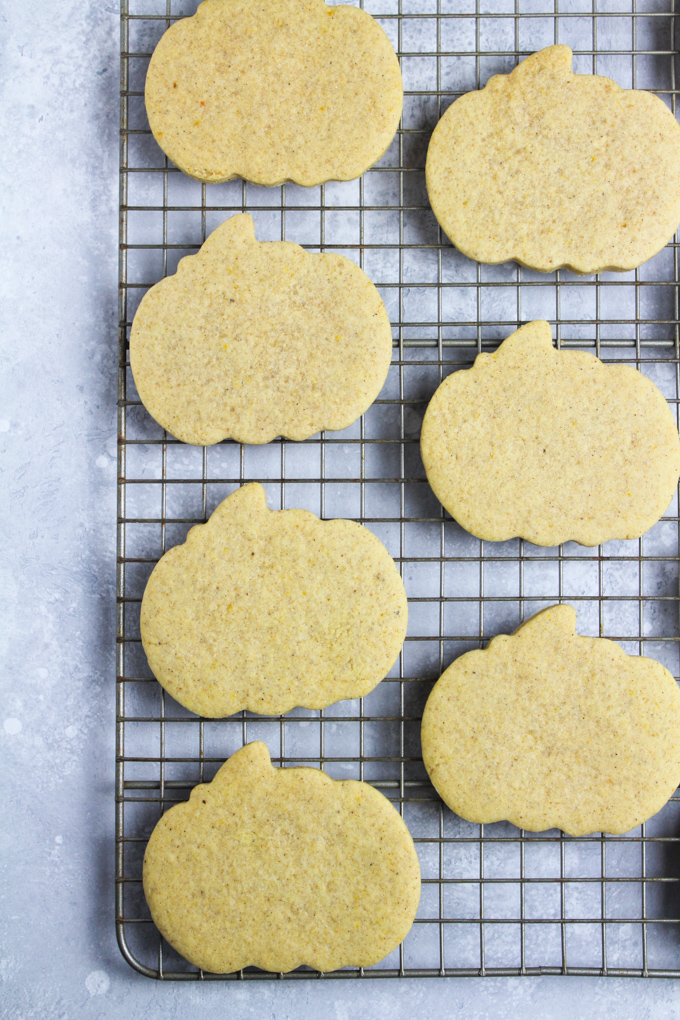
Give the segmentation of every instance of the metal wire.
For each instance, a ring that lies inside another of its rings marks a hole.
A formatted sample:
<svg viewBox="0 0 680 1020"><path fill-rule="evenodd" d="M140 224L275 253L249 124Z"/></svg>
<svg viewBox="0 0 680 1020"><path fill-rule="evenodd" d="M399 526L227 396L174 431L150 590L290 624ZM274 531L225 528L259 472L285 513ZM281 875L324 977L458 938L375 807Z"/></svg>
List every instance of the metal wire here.
<svg viewBox="0 0 680 1020"><path fill-rule="evenodd" d="M427 486L417 447L421 416L440 379L506 337L520 322L544 317L553 324L558 345L590 349L605 360L630 363L655 379L677 414L680 380L677 242L633 273L580 278L563 270L546 277L511 264L487 268L461 257L440 233L426 199L423 168L429 132L452 100L541 46L560 41L573 46L577 71L608 73L626 87L650 87L676 110L675 13L648 0L572 3L559 0L379 0L367 7L386 29L400 57L405 84L404 118L395 142L381 162L356 183L262 189L240 181L208 186L191 181L169 164L150 136L143 108L143 77L153 45L176 17L194 12L196 0L121 0L120 273L117 640L116 923L121 952L135 969L153 978L194 980L268 979L273 976L253 969L217 979L188 965L162 940L150 919L140 885L145 843L160 813L206 779L246 740L265 739L277 765L311 764L338 778L364 778L391 798L411 828L421 861L423 893L417 921L402 947L375 968L343 970L338 977L534 974L679 975L680 797L639 830L622 837L524 833L507 824L472 825L444 808L427 779L420 756L419 727L422 709L433 682L456 655L514 627L541 607L564 600L577 607L580 632L614 638L629 651L657 657L678 677L678 568L680 553L677 500L662 521L638 542L612 542L592 550L572 544L541 550L522 541L493 544L473 540L444 513ZM144 584L156 560L244 480L262 481L272 508L303 506L324 517L350 516L376 531L399 563L410 599L410 629L397 666L371 695L317 712L302 710L271 719L241 713L226 720L199 720L168 698L148 670L139 639L139 605ZM127 335L143 291L175 268L229 214L252 211L259 239L292 239L312 250L342 251L366 269L383 294L394 328L394 359L383 395L353 428L300 443L278 441L257 449L227 442L208 449L187 448L160 429L140 405L129 370ZM294 980L321 976L304 968L282 977Z"/></svg>

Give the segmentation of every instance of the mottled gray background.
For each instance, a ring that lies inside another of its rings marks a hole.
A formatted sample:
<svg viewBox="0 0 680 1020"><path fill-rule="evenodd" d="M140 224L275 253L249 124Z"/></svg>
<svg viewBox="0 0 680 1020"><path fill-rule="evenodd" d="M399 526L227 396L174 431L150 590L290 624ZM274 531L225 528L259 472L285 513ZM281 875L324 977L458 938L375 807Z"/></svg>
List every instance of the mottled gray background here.
<svg viewBox="0 0 680 1020"><path fill-rule="evenodd" d="M113 922L115 451L117 247L118 7L116 0L0 0L1 166L0 215L5 260L0 280L2 359L0 370L0 492L3 536L1 655L2 905L0 909L0 1016L16 1018L145 1017L323 1018L490 1017L671 1017L680 1013L680 983L672 981L540 978L190 985L153 983L129 970L117 951Z"/></svg>

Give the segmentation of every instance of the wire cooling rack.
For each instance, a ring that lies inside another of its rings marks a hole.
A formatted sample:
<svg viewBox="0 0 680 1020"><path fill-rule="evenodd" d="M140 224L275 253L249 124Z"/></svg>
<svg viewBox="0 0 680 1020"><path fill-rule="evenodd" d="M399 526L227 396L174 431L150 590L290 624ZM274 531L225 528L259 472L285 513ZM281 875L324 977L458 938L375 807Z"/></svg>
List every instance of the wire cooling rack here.
<svg viewBox="0 0 680 1020"><path fill-rule="evenodd" d="M455 817L438 799L422 766L419 737L421 712L433 682L453 659L559 599L576 606L580 633L614 638L630 653L652 655L678 676L678 502L640 541L612 542L592 550L571 543L548 550L518 540L495 544L474 540L445 514L426 483L417 443L425 406L442 378L497 344L524 320L547 318L560 345L591 350L607 361L629 362L651 377L678 411L678 252L674 242L636 272L581 278L564 271L546 276L513 265L479 266L456 252L441 234L427 201L423 167L430 132L445 109L459 94L482 86L492 73L509 71L522 56L556 41L572 45L576 71L608 74L624 86L652 89L676 110L674 15L666 0L366 0L400 55L405 87L403 124L385 157L358 181L306 189L290 185L269 189L242 183L201 186L170 166L149 133L142 98L149 53L173 19L195 12L196 0L122 0L117 725L117 932L122 953L133 967L152 978L213 979L187 964L161 938L149 917L141 887L142 858L148 836L163 810L187 797L192 785L211 778L224 760L247 740L265 739L275 764L320 766L332 777L366 779L392 800L413 833L423 873L422 897L416 924L402 946L375 968L341 970L341 977L531 974L679 975L680 971L680 797L645 825L623 837L525 833L508 824L474 825ZM401 569L410 602L408 636L395 670L368 697L319 711L298 710L274 719L243 713L222 721L200 720L177 705L151 677L139 640L139 599L154 563L235 488L249 479L264 483L270 507L304 507L326 518L346 516L364 523L385 543ZM230 214L251 211L259 240L294 240L310 250L338 251L359 263L379 287L394 325L393 363L381 396L354 427L299 443L276 441L259 448L226 442L204 450L180 444L158 427L140 405L130 372L127 341L133 314L145 290L167 274ZM273 976L251 969L225 979L265 979ZM286 979L320 976L302 968Z"/></svg>

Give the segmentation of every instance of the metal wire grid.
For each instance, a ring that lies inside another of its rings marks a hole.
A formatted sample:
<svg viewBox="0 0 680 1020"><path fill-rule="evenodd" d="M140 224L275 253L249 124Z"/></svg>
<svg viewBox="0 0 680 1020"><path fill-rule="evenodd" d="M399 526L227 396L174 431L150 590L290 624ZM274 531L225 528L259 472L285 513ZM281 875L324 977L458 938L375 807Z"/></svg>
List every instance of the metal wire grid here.
<svg viewBox="0 0 680 1020"><path fill-rule="evenodd" d="M519 541L494 544L475 541L444 513L426 484L418 450L419 421L440 379L494 346L522 321L541 316L553 322L558 345L589 348L606 360L625 361L651 376L677 411L680 380L677 244L673 243L637 272L581 278L562 271L547 277L511 265L485 268L461 257L442 236L427 204L423 168L430 131L451 100L553 40L572 44L577 71L609 73L623 85L652 88L676 109L674 11L649 0L381 0L365 6L384 25L401 59L406 91L403 124L386 157L359 181L312 188L257 188L240 181L211 187L190 181L169 164L151 138L142 107L145 66L157 39L176 17L194 12L196 0L121 0L120 306L116 835L116 927L121 951L134 969L164 979L216 979L188 965L159 937L140 891L143 847L160 813L212 774L246 740L265 739L277 765L316 765L337 778L364 778L392 799L412 831L421 862L424 890L416 923L402 947L375 968L341 970L339 977L534 974L678 975L680 797L647 824L623 837L524 833L507 824L472 825L445 809L426 778L420 755L419 722L432 683L455 656L514 626L543 606L565 599L578 609L580 632L616 638L628 651L653 655L678 675L678 503L638 542L610 542L593 551L571 544L547 551ZM398 665L370 696L317 712L302 710L271 719L244 713L222 721L197 719L166 696L149 672L139 641L139 601L153 563L237 486L253 478L264 483L271 508L304 506L323 517L347 516L363 522L385 542L399 565L409 594L410 629ZM157 427L139 403L129 369L127 340L134 311L143 292L199 246L216 223L241 210L253 212L259 239L292 239L312 250L340 250L366 269L382 292L394 325L394 358L382 396L354 427L299 443L279 441L258 448L226 443L205 450L182 445ZM273 976L251 969L219 979L267 979ZM304 967L284 978L320 977Z"/></svg>

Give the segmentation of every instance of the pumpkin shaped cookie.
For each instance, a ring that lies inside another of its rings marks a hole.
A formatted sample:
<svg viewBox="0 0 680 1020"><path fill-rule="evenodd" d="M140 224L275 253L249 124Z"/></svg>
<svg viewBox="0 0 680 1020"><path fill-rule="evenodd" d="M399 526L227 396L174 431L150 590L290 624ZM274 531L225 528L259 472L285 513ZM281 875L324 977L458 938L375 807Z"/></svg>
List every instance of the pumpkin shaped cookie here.
<svg viewBox="0 0 680 1020"><path fill-rule="evenodd" d="M669 506L680 475L680 440L672 411L655 385L640 372L627 365L607 365L588 352L554 349L549 323L540 320L528 324L511 334L493 354L481 353L470 370L452 372L437 389L427 409L421 433L421 451L428 480L441 503L464 528L479 538L498 542L519 536L541 546L556 546L571 539L589 547L614 538L628 539L640 536L655 524Z"/></svg>
<svg viewBox="0 0 680 1020"><path fill-rule="evenodd" d="M531 55L507 75L492 76L483 90L466 93L449 107L434 130L428 150L426 169L427 190L435 216L454 245L471 258L488 264L512 260L545 273L564 266L582 274L635 268L653 256L671 239L680 221L680 127L664 102L648 91L621 89L612 79L596 75L574 74L571 68L572 53L568 46L554 45Z"/></svg>
<svg viewBox="0 0 680 1020"><path fill-rule="evenodd" d="M680 782L680 691L670 672L650 658L627 655L615 642L580 636L575 632L576 612L568 605L556 605L533 616L512 635L494 637L486 650L473 650L456 659L435 684L424 710L422 726L423 759L431 780L447 805L462 817L476 823L508 820L524 830L541 831L555 826L574 836L602 830L616 835L631 830L661 809Z"/></svg>
<svg viewBox="0 0 680 1020"><path fill-rule="evenodd" d="M154 922L168 941L192 963L214 973L227 973L252 965L269 971L286 972L304 964L324 972L347 966L370 966L385 957L404 939L414 920L420 893L420 870L413 841L402 819L386 797L366 783L351 780L335 781L316 768L272 768L266 744L254 741L232 755L210 783L195 787L188 802L170 808L156 825L145 851L143 885Z"/></svg>
<svg viewBox="0 0 680 1020"><path fill-rule="evenodd" d="M151 669L164 688L189 710L211 717L225 717L244 708L262 714L282 714L297 706L321 709L339 700L365 696L384 678L399 654L407 628L407 601L399 570L383 545L366 527L349 520L321 521L306 510L269 511L262 486L253 482L238 489L218 506L207 523L192 528L185 543L166 552L153 571L145 589L141 610L141 638Z"/></svg>
<svg viewBox="0 0 680 1020"><path fill-rule="evenodd" d="M276 185L288 180L307 187L331 180L349 180L360 176L383 155L395 135L402 110L403 92L398 60L385 32L367 12L349 5L328 6L321 0L204 0L193 17L180 19L165 32L153 54L146 79L145 102L152 133L165 153L184 172L204 182L225 181L239 176L260 185Z"/></svg>

